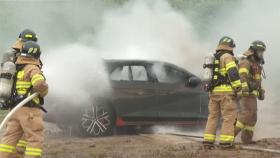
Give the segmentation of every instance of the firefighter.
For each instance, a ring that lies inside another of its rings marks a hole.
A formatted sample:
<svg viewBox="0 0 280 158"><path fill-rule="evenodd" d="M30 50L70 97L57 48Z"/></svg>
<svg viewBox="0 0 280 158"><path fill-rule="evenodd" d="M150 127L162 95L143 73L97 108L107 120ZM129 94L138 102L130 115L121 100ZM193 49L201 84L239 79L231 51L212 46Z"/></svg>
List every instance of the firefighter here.
<svg viewBox="0 0 280 158"><path fill-rule="evenodd" d="M210 149L214 148L214 144L216 139L216 133L218 122L221 116L222 122L220 136L220 140L219 144L221 148L229 148L234 147L234 125L237 115L237 104L236 93L241 91L241 83L235 58L232 50L236 47L233 39L226 36L221 38L217 47L216 52L214 55L213 72L211 83L208 85L209 97L209 103L208 107L209 111L209 114L204 135L204 139L203 144L205 149Z"/></svg>
<svg viewBox="0 0 280 158"><path fill-rule="evenodd" d="M16 41L11 47L13 50L12 52L8 52L3 54L1 64L2 64L7 61L10 61L15 62L18 55L19 55L21 47L22 47L23 42L30 41L38 42L37 41L37 36L35 32L29 29L24 29L19 35Z"/></svg>
<svg viewBox="0 0 280 158"><path fill-rule="evenodd" d="M24 155L25 158L36 158L41 157L42 153L43 137L43 123L42 112L43 98L48 92L48 86L46 82L45 78L40 68L40 64L39 59L41 54L40 47L36 42L32 41L28 41L23 43L22 47L15 63L17 69L16 76L15 89L13 97L14 106L16 105L28 96L35 92L39 92L39 96L34 98L11 116L7 123L6 131L1 141L0 148L0 157L5 158L16 157L16 146L20 139L24 135L26 139L26 149Z"/></svg>
<svg viewBox="0 0 280 158"><path fill-rule="evenodd" d="M20 53L20 49L21 49L24 42L31 41L37 42L38 40L37 34L33 31L29 29L23 29L25 30L21 31L19 35L17 40L16 41L12 46L13 50L14 61L16 61L16 59L19 55ZM19 156L18 157L22 156L23 155L27 144L26 140L23 136L19 141L16 147L17 152ZM40 59L40 67L42 67L42 63Z"/></svg>
<svg viewBox="0 0 280 158"><path fill-rule="evenodd" d="M38 39L36 33L33 31L29 29L24 29L19 35L18 39L16 41L12 46L12 47L14 51L15 59L16 61L16 57L20 54L20 49L22 48L23 42L32 41L37 42Z"/></svg>
<svg viewBox="0 0 280 158"><path fill-rule="evenodd" d="M262 66L264 62L263 54L266 49L266 45L261 41L257 40L257 41L252 42L248 50L243 53L243 57L240 59L239 68L240 66L239 72L241 80L242 86L242 96L240 102L240 109L236 123L235 128L235 136L237 136L241 130L242 131L241 135L241 139L243 143L253 143L252 139L255 125L257 121L257 98L260 100L264 100L264 95L265 91L263 88L261 83L262 79Z"/></svg>

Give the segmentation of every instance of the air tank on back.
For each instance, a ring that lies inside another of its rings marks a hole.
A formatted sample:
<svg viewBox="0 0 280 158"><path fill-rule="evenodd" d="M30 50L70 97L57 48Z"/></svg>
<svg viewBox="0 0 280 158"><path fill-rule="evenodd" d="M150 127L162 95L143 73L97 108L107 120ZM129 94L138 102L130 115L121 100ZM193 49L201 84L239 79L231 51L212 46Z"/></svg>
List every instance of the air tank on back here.
<svg viewBox="0 0 280 158"><path fill-rule="evenodd" d="M213 66L214 60L215 58L213 54L209 54L205 56L204 60L204 64L203 66L204 70L203 77L203 81L208 82L210 82L212 78L213 74L213 68L214 64Z"/></svg>
<svg viewBox="0 0 280 158"><path fill-rule="evenodd" d="M14 82L14 78L16 70L16 66L13 61L13 54L11 53L5 53L2 58L1 68L0 73L0 104L5 104L5 103L11 96L13 86Z"/></svg>

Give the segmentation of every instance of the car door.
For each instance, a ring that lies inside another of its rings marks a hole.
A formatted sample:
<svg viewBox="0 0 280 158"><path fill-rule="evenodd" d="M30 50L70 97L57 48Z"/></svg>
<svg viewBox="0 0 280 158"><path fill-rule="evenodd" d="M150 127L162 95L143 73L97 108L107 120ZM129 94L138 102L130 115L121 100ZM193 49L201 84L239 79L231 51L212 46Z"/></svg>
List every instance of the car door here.
<svg viewBox="0 0 280 158"><path fill-rule="evenodd" d="M186 84L188 80L192 75L181 70L175 67L164 65L158 70L154 71L157 77L158 81L156 85L157 89L157 98L160 109L159 112L159 118L163 120L172 121L185 120L189 120L193 121L199 119L201 111L201 88L197 87L191 87Z"/></svg>
<svg viewBox="0 0 280 158"><path fill-rule="evenodd" d="M154 82L151 81L145 65L123 65L118 67L111 73L112 87L114 92L113 95L113 103L116 110L117 114L127 121L146 121L157 117L157 112L153 108L156 104L156 91L155 87Z"/></svg>

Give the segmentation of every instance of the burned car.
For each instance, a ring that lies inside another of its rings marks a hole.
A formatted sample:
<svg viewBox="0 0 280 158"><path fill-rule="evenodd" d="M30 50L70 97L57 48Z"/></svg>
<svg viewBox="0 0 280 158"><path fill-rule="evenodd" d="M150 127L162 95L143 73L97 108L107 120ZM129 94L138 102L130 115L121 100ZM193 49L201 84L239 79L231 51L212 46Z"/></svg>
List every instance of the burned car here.
<svg viewBox="0 0 280 158"><path fill-rule="evenodd" d="M172 64L160 61L132 60L104 60L110 80L110 84L112 92L109 96L103 97L99 103L95 102L91 105L80 108L69 113L63 115L51 116L57 120L66 120L58 118L71 116L68 122L55 121L59 125L63 125L72 124L74 128L85 135L92 136L102 136L111 134L117 128L129 126L142 126L165 125L178 125L182 126L203 124L207 119L208 109L207 111L208 95L204 92L201 79L184 69Z"/></svg>

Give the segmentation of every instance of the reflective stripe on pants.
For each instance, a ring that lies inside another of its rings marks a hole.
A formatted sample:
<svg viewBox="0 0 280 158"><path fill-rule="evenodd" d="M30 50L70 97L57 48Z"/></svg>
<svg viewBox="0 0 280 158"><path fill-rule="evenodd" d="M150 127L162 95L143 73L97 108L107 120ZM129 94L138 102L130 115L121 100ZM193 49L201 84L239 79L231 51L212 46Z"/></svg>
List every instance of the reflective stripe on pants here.
<svg viewBox="0 0 280 158"><path fill-rule="evenodd" d="M23 140L19 140L18 144L15 146L20 147L21 147L25 148L27 145L27 141Z"/></svg>
<svg viewBox="0 0 280 158"><path fill-rule="evenodd" d="M234 136L232 135L222 135L221 133L220 138L220 143L232 143L234 140Z"/></svg>
<svg viewBox="0 0 280 158"><path fill-rule="evenodd" d="M25 155L28 156L26 155L33 156L41 156L42 154L42 149L38 148L34 148L26 147Z"/></svg>
<svg viewBox="0 0 280 158"><path fill-rule="evenodd" d="M13 146L6 144L0 144L0 152L9 153L14 153L16 152L15 148L16 150L15 146Z"/></svg>
<svg viewBox="0 0 280 158"><path fill-rule="evenodd" d="M213 134L204 134L204 141L209 142L215 142L216 136Z"/></svg>

